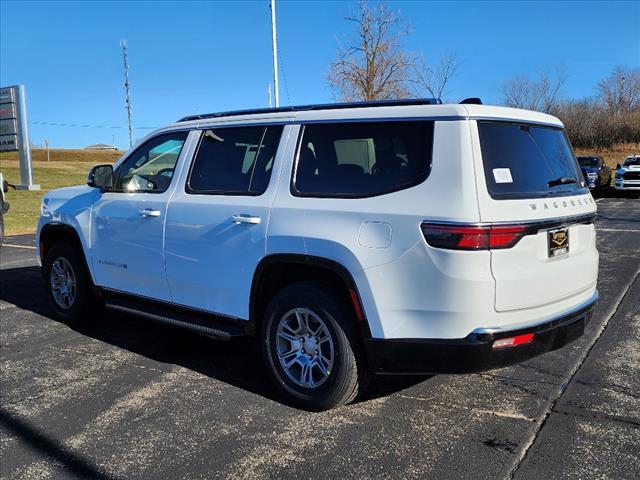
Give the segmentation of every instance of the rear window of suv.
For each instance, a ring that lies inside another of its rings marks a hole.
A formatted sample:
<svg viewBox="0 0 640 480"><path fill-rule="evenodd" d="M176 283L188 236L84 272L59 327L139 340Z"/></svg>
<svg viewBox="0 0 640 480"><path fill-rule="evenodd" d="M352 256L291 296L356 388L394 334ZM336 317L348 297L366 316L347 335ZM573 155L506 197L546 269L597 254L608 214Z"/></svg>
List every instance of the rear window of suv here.
<svg viewBox="0 0 640 480"><path fill-rule="evenodd" d="M483 121L478 121L478 126L484 169L488 191L494 199L538 198L581 194L587 192L582 174L565 133L563 129L529 124Z"/></svg>
<svg viewBox="0 0 640 480"><path fill-rule="evenodd" d="M401 190L419 184L427 178L431 167L434 121L416 121L412 122L385 122L318 124L304 125L299 147L297 164L292 185L292 194L299 196L351 198L369 197Z"/></svg>

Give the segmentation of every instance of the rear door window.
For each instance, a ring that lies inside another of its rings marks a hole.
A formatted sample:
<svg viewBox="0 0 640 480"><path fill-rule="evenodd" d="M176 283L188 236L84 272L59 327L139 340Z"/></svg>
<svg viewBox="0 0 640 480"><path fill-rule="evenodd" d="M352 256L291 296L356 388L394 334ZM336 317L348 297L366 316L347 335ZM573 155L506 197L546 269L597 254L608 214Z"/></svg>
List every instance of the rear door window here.
<svg viewBox="0 0 640 480"><path fill-rule="evenodd" d="M478 121L478 126L484 169L488 191L494 199L504 199L533 198L581 194L587 192L581 171L563 129L536 125L500 122Z"/></svg>
<svg viewBox="0 0 640 480"><path fill-rule="evenodd" d="M193 194L215 194L260 195L266 190L270 179L274 160L283 128L282 126L251 126L208 129L203 132L191 169L187 183L187 192Z"/></svg>
<svg viewBox="0 0 640 480"><path fill-rule="evenodd" d="M427 178L431 167L434 122L430 121L396 122L317 124L305 125L300 140L297 164L292 185L292 193L299 196L363 198L393 192L419 184Z"/></svg>

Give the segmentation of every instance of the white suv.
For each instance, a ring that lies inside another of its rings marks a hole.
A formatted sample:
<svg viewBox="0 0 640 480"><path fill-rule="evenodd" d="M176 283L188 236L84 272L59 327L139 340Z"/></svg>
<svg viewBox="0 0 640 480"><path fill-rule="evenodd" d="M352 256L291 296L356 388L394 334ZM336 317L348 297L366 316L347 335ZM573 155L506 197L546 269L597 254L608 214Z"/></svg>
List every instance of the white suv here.
<svg viewBox="0 0 640 480"><path fill-rule="evenodd" d="M372 374L412 374L473 372L513 364L562 346L580 336L597 298L598 255L593 221L596 209L559 119L536 112L472 104L444 105L428 100L322 105L192 116L151 134L114 164L93 167L86 185L50 191L44 199L38 230L40 257L52 306L59 316L68 321L87 321L100 306L195 330L222 339L246 334L260 337L266 367L277 385L295 404L311 409L326 409L352 400Z"/></svg>

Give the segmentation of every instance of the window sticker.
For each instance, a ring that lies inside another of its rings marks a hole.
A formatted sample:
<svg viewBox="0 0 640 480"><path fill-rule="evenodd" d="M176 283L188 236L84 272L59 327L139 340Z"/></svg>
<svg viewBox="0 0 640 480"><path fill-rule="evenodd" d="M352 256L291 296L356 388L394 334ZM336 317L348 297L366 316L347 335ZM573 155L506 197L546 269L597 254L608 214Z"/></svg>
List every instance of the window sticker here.
<svg viewBox="0 0 640 480"><path fill-rule="evenodd" d="M494 168L493 173L494 179L496 183L513 183L511 172L509 168Z"/></svg>

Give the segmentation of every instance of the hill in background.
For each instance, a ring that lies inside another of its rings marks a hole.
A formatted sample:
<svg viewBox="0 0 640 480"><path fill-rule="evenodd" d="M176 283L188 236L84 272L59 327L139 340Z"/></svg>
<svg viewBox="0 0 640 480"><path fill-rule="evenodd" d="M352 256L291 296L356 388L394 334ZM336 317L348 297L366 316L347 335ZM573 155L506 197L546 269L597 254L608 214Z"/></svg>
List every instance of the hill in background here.
<svg viewBox="0 0 640 480"><path fill-rule="evenodd" d="M50 162L60 161L71 162L91 162L96 164L107 163L113 163L125 152L117 150L102 150L80 149L49 149ZM47 161L46 149L32 149L32 161L36 162ZM11 161L18 161L18 152L0 152L0 162Z"/></svg>

